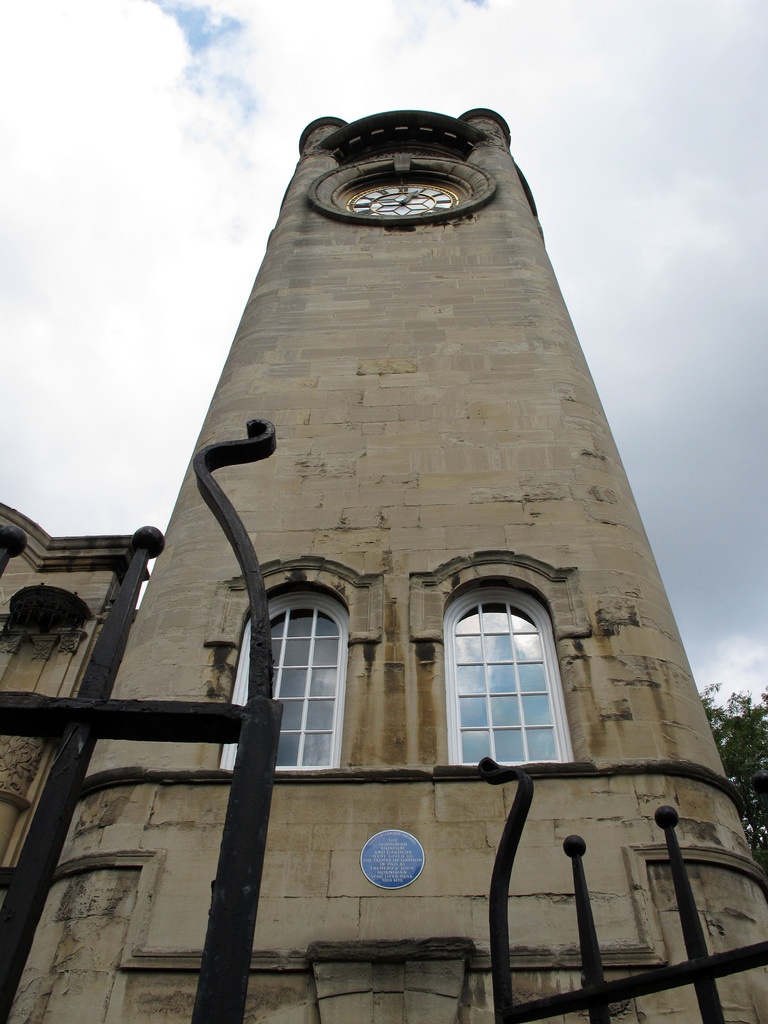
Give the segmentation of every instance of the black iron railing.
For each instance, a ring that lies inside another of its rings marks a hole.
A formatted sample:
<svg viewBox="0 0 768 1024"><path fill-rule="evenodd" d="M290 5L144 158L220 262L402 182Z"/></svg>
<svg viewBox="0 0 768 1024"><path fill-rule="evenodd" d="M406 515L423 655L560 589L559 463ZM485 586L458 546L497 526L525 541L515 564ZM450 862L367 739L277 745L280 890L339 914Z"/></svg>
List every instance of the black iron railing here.
<svg viewBox="0 0 768 1024"><path fill-rule="evenodd" d="M582 859L587 847L583 838L575 835L565 838L564 852L572 861L576 910L582 965L582 988L527 1002L514 1002L508 924L509 887L513 865L533 796L533 781L521 768L500 766L487 757L478 765L482 778L494 785L517 780L518 790L500 842L493 873L489 909L493 990L497 1024L518 1024L542 1020L580 1010L588 1010L591 1024L610 1024L610 1004L631 998L689 985L694 987L703 1024L723 1024L724 1018L715 979L768 964L768 941L716 954L708 954L690 883L675 831L678 820L677 810L669 806L660 807L655 814L656 824L664 830L684 942L689 959L682 963L606 982ZM753 779L756 788L768 802L768 771L760 771Z"/></svg>

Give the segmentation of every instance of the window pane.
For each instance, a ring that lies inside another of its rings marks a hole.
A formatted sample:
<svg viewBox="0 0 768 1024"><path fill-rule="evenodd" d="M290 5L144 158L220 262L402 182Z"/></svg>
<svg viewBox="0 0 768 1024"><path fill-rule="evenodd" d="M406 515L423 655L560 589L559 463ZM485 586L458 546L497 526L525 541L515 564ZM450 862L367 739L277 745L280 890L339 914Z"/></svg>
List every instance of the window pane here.
<svg viewBox="0 0 768 1024"><path fill-rule="evenodd" d="M334 702L322 700L318 701L313 700L308 703L307 715L305 728L308 730L322 730L331 731L333 724L333 718Z"/></svg>
<svg viewBox="0 0 768 1024"><path fill-rule="evenodd" d="M308 637L312 635L313 609L297 609L291 610L290 615L287 635L290 637Z"/></svg>
<svg viewBox="0 0 768 1024"><path fill-rule="evenodd" d="M519 660L542 660L542 653L540 641L538 634L532 634L522 635L516 634L514 638L516 655Z"/></svg>
<svg viewBox="0 0 768 1024"><path fill-rule="evenodd" d="M520 683L520 689L524 691L546 691L547 687L546 682L546 678L543 664L537 663L530 664L521 664L518 668Z"/></svg>
<svg viewBox="0 0 768 1024"><path fill-rule="evenodd" d="M486 731L474 731L472 732L465 732L461 735L462 745L462 759L464 763L478 763L483 757L490 756L490 734Z"/></svg>
<svg viewBox="0 0 768 1024"><path fill-rule="evenodd" d="M463 697L459 700L460 718L461 727L488 726L486 701L484 697Z"/></svg>
<svg viewBox="0 0 768 1024"><path fill-rule="evenodd" d="M286 697L303 697L305 693L306 679L307 674L306 669L283 669L281 673L276 695L281 698Z"/></svg>
<svg viewBox="0 0 768 1024"><path fill-rule="evenodd" d="M313 654L313 665L336 666L338 659L338 639L316 639Z"/></svg>
<svg viewBox="0 0 768 1024"><path fill-rule="evenodd" d="M486 637L485 639L486 657L489 662L508 662L512 660L512 651L511 638L509 634Z"/></svg>
<svg viewBox="0 0 768 1024"><path fill-rule="evenodd" d="M474 609L463 617L456 626L456 633L460 635L473 634L480 634L480 621L479 616Z"/></svg>
<svg viewBox="0 0 768 1024"><path fill-rule="evenodd" d="M457 662L461 664L466 663L482 663L482 650L481 641L478 636L477 638L457 638L456 643L456 652Z"/></svg>
<svg viewBox="0 0 768 1024"><path fill-rule="evenodd" d="M302 761L302 764L306 766L326 766L330 765L331 753L331 733L324 733L322 734L310 734L306 735Z"/></svg>
<svg viewBox="0 0 768 1024"><path fill-rule="evenodd" d="M527 736L530 760L552 760L556 759L556 749L553 729L534 729L527 732Z"/></svg>
<svg viewBox="0 0 768 1024"><path fill-rule="evenodd" d="M488 665L487 672L489 689L491 693L514 693L516 690L516 684L513 664L507 665Z"/></svg>
<svg viewBox="0 0 768 1024"><path fill-rule="evenodd" d="M512 627L515 632L535 632L537 631L533 621L522 613L517 610L511 614L512 623Z"/></svg>
<svg viewBox="0 0 768 1024"><path fill-rule="evenodd" d="M552 720L550 714L549 699L547 695L542 695L538 696L522 696L524 722L526 726L541 725L550 725Z"/></svg>
<svg viewBox="0 0 768 1024"><path fill-rule="evenodd" d="M309 693L311 697L323 696L334 696L336 691L337 669L333 668L312 669Z"/></svg>
<svg viewBox="0 0 768 1024"><path fill-rule="evenodd" d="M303 701L293 700L283 701L283 712L281 726L281 730L285 732L290 731L300 730L302 721Z"/></svg>
<svg viewBox="0 0 768 1024"><path fill-rule="evenodd" d="M308 665L310 640L286 640L283 664L293 666L304 666Z"/></svg>
<svg viewBox="0 0 768 1024"><path fill-rule="evenodd" d="M342 671L346 670L346 614L340 605L338 616L329 608L330 614L317 608L313 596L301 595L292 608L290 599L279 598L283 610L271 616L272 654L274 669L275 696L283 705L278 761L280 767L320 767L332 765L338 754L335 731L339 724L343 694ZM248 698L243 683L247 680L248 656L251 628L249 623L244 632L237 672L234 701L243 702ZM236 744L224 746L222 767L231 768ZM330 604L326 597L317 603Z"/></svg>
<svg viewBox="0 0 768 1024"><path fill-rule="evenodd" d="M492 722L494 726L520 726L520 714L517 696L495 696L491 698L491 708Z"/></svg>
<svg viewBox="0 0 768 1024"><path fill-rule="evenodd" d="M483 629L485 633L509 633L509 626L506 606L502 604L483 604Z"/></svg>
<svg viewBox="0 0 768 1024"><path fill-rule="evenodd" d="M522 735L522 730L504 730L494 732L494 736L496 753L496 759L501 762L521 762L525 760L525 756Z"/></svg>
<svg viewBox="0 0 768 1024"><path fill-rule="evenodd" d="M485 674L482 666L459 666L457 669L457 685L459 694L481 693L485 693Z"/></svg>
<svg viewBox="0 0 768 1024"><path fill-rule="evenodd" d="M278 747L277 766L285 767L296 766L298 762L298 754L300 734L296 733L281 733Z"/></svg>
<svg viewBox="0 0 768 1024"><path fill-rule="evenodd" d="M316 632L317 636L339 636L339 630L334 621L328 616L318 611L316 627Z"/></svg>

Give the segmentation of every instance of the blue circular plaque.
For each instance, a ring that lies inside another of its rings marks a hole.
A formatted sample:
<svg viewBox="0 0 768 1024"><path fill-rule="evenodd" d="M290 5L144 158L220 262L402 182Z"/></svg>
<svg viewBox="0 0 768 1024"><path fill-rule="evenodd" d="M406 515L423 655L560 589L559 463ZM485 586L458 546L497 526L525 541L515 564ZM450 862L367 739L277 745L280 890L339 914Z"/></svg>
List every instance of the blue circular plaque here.
<svg viewBox="0 0 768 1024"><path fill-rule="evenodd" d="M423 869L425 857L422 846L414 836L404 831L392 829L380 832L370 838L363 848L361 855L361 868L367 879L376 886L387 889L396 889L406 886L415 880Z"/></svg>

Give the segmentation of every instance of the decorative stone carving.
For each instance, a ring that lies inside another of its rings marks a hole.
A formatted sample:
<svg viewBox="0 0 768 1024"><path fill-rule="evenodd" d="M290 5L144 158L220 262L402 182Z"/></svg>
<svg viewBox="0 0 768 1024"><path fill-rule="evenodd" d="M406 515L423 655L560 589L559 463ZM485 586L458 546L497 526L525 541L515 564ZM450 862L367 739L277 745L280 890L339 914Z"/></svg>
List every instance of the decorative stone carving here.
<svg viewBox="0 0 768 1024"><path fill-rule="evenodd" d="M0 653L14 655L19 653L24 642L29 641L33 646L32 660L48 660L57 644L59 652L72 655L76 653L82 641L88 634L80 629L73 629L51 634L31 634L20 630L4 631L0 633Z"/></svg>
<svg viewBox="0 0 768 1024"><path fill-rule="evenodd" d="M56 644L58 637L49 635L39 636L32 635L30 639L33 645L33 649L32 660L40 660L47 661L50 657Z"/></svg>
<svg viewBox="0 0 768 1024"><path fill-rule="evenodd" d="M12 655L17 654L25 638L24 632L4 632L0 634L0 653L10 654Z"/></svg>
<svg viewBox="0 0 768 1024"><path fill-rule="evenodd" d="M85 632L78 630L71 630L73 631L62 632L59 637L59 651L62 653L75 654L81 642L87 635Z"/></svg>
<svg viewBox="0 0 768 1024"><path fill-rule="evenodd" d="M455 558L439 566L432 572L412 573L410 585L410 628L412 640L442 641L444 611L449 598L482 581L497 581L501 584L530 591L542 598L552 615L554 633L557 640L567 637L585 637L591 635L591 628L576 569L554 567L528 556L506 551L485 551L462 558Z"/></svg>
<svg viewBox="0 0 768 1024"><path fill-rule="evenodd" d="M318 588L339 596L349 609L349 644L380 642L383 628L384 604L383 577L379 574L360 574L337 562L315 556L307 556L300 559L266 561L261 568L268 594L289 585L309 589ZM220 581L212 598L205 639L206 646L226 645L239 648L248 611L248 597L242 577Z"/></svg>
<svg viewBox="0 0 768 1024"><path fill-rule="evenodd" d="M24 797L38 769L44 748L44 741L38 738L14 736L0 736L0 790L8 791Z"/></svg>

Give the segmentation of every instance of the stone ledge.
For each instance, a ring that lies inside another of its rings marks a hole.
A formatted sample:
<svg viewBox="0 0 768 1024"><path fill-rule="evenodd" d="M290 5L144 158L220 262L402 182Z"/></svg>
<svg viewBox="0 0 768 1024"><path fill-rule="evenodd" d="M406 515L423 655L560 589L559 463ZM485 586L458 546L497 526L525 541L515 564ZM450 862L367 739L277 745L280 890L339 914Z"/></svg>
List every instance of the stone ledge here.
<svg viewBox="0 0 768 1024"><path fill-rule="evenodd" d="M429 939L321 941L310 943L306 951L306 960L313 962L344 961L342 962L361 961L373 963L392 963L416 960L427 960L468 959L477 953L473 939L461 937L437 937Z"/></svg>
<svg viewBox="0 0 768 1024"><path fill-rule="evenodd" d="M311 969L312 963L354 962L405 963L403 959L373 961L369 958L365 960L356 960L351 956L344 960L313 960L310 954L311 947L306 950L276 949L253 949L250 966L250 971L305 972ZM202 951L191 949L137 949L119 965L122 970L199 971ZM511 949L511 964L513 971L552 970L579 970L581 966L580 951L575 947L560 947L555 951L542 947L518 946ZM656 951L642 946L625 947L615 950L604 946L602 950L604 966L608 969L664 966L669 962ZM489 972L491 967L490 953L486 944L478 944L466 961L466 970L473 972ZM435 960L458 960L462 957L448 954ZM434 959L426 957L411 957L410 961Z"/></svg>
<svg viewBox="0 0 768 1024"><path fill-rule="evenodd" d="M654 760L627 760L619 762L586 762L540 763L523 766L532 779L605 777L643 775L657 775L684 778L710 785L722 791L732 800L741 814L742 802L738 789L725 777L704 766L686 761ZM448 782L454 781L483 782L476 768L468 765L440 765L432 767L348 768L309 770L277 770L275 785L294 783L377 783ZM223 769L161 769L126 767L99 772L87 777L81 790L82 795L120 785L158 783L167 785L190 784L208 784L229 785L232 777L231 771Z"/></svg>

